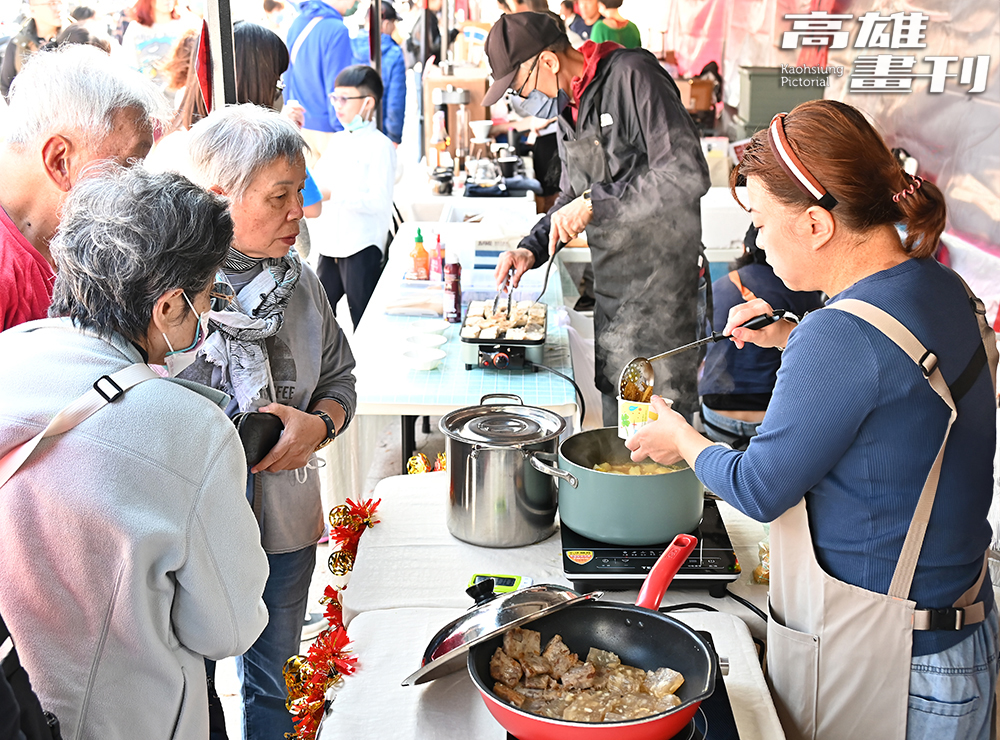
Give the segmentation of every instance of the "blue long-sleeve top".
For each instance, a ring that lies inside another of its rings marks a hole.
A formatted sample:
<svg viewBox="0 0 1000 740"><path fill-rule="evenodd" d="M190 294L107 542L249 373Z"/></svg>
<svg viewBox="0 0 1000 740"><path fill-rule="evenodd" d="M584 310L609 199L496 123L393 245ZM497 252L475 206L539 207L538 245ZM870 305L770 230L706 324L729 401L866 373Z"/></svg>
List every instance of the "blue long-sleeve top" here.
<svg viewBox="0 0 1000 740"><path fill-rule="evenodd" d="M290 51L294 50L297 39L314 18L322 18L309 32L300 46L285 75L285 101L296 100L305 108L304 128L317 131L330 132L343 130L328 95L333 92L336 77L344 68L353 64L354 54L349 33L343 21L343 16L321 0L307 0L299 6L300 12L289 30L287 45Z"/></svg>
<svg viewBox="0 0 1000 740"><path fill-rule="evenodd" d="M950 411L906 354L869 323L841 311L826 309L812 312L791 334L765 418L745 453L709 446L696 460L696 473L708 489L757 521L772 521L805 497L817 560L826 572L843 581L879 593L886 594L922 487L940 446ZM995 401L988 371L984 368L958 405L958 416L948 440L935 502L910 593L918 608L947 608L976 581L992 534L987 519L993 488L993 458L996 441ZM952 384L965 368L982 341L969 300L957 277L932 259L911 260L858 281L830 301L854 298L869 302L893 315L939 358L939 366L946 382ZM959 631L914 632L914 655L939 652L964 639L975 626ZM980 594L989 609L994 597L988 577Z"/></svg>
<svg viewBox="0 0 1000 740"><path fill-rule="evenodd" d="M382 100L383 112L382 131L394 143L399 144L402 140L406 95L406 70L403 50L389 34L381 33L381 76L384 88ZM369 38L362 33L353 39L353 45L356 64L369 64L370 60Z"/></svg>

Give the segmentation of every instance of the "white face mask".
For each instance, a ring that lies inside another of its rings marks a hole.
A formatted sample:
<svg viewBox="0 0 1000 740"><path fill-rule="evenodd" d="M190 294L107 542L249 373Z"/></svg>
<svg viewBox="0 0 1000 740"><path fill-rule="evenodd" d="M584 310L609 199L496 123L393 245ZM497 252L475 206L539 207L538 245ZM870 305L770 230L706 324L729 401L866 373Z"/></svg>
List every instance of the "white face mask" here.
<svg viewBox="0 0 1000 740"><path fill-rule="evenodd" d="M168 377L176 377L194 362L196 355L206 339L209 319L209 311L198 314L198 321L194 338L191 344L186 348L175 350L166 334L161 332L170 350L165 355L165 361ZM197 313L187 294L183 293L185 300L193 311Z"/></svg>

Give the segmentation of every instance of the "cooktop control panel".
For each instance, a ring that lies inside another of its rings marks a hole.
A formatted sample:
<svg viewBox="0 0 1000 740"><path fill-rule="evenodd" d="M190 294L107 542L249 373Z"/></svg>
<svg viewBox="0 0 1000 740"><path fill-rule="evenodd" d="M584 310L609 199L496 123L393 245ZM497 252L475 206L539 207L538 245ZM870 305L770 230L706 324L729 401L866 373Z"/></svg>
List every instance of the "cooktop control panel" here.
<svg viewBox="0 0 1000 740"><path fill-rule="evenodd" d="M606 589L621 590L639 586L670 542L644 546L621 546L599 542L583 536L562 525L563 570L578 590ZM713 500L705 500L702 524L691 534L698 538L698 544L674 578L672 585L678 588L707 588L713 596L723 596L726 584L739 578L741 569L717 506Z"/></svg>
<svg viewBox="0 0 1000 740"><path fill-rule="evenodd" d="M512 346L495 345L480 347L478 354L480 367L501 370L515 369L519 370L525 367L526 354L524 346Z"/></svg>

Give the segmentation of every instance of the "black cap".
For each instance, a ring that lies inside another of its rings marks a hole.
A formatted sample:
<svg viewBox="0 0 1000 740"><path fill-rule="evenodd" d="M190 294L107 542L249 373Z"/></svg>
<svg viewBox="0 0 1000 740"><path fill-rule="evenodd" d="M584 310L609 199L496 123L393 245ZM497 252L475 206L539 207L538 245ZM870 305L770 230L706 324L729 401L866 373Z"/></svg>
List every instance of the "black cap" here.
<svg viewBox="0 0 1000 740"><path fill-rule="evenodd" d="M485 51L489 60L494 81L483 98L482 106L489 106L498 101L510 86L521 64L533 58L565 35L553 17L546 13L525 12L504 15L492 26L485 43Z"/></svg>
<svg viewBox="0 0 1000 740"><path fill-rule="evenodd" d="M381 20L398 21L402 19L391 3L383 2L381 5Z"/></svg>

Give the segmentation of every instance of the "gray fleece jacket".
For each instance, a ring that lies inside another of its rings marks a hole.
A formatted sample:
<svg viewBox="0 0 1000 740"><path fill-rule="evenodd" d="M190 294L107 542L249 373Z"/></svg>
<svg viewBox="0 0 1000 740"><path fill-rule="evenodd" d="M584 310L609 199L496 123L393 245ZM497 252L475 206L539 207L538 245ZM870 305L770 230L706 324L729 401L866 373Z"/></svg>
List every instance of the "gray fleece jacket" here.
<svg viewBox="0 0 1000 740"><path fill-rule="evenodd" d="M325 292L315 272L306 264L285 309L282 327L266 344L277 402L308 412L317 401L327 399L337 400L346 410L345 429L353 417L356 406L355 378L353 374L355 361L350 347L336 320ZM266 552L274 554L294 552L316 543L323 532L324 517L320 495L320 478L316 470L260 472L263 488L262 515L260 525L262 543ZM199 354L194 363L182 373L180 377L219 389L227 389L227 380L222 377L222 370ZM264 269L258 266L247 272L228 276L238 291ZM226 411L230 416L240 412L236 402L231 401ZM258 399L255 408L269 404L266 399Z"/></svg>
<svg viewBox="0 0 1000 740"><path fill-rule="evenodd" d="M154 379L140 383L66 433L43 440L23 466L0 491L0 607L43 706L59 716L65 740L195 740L208 738L208 711L204 660L241 654L257 639L268 618L261 596L269 570L254 518L244 498L245 457L233 426L220 407L225 395L176 380ZM0 455L36 435L59 410L85 393L97 379L143 359L135 347L118 335L107 340L73 327L68 319L49 319L21 325L0 334Z"/></svg>

